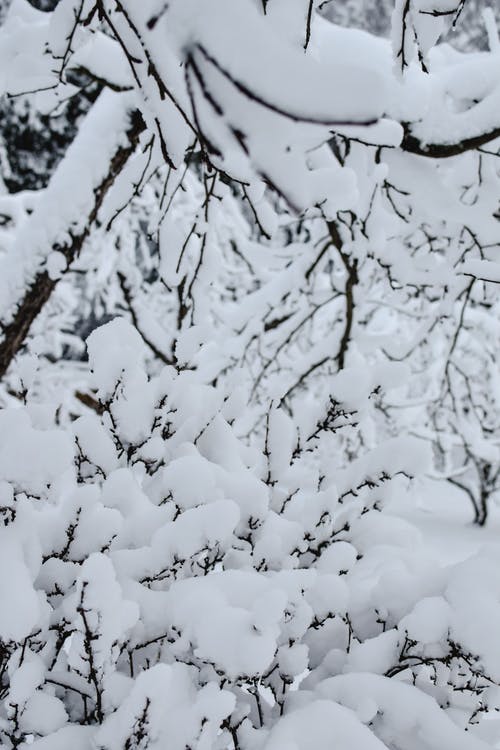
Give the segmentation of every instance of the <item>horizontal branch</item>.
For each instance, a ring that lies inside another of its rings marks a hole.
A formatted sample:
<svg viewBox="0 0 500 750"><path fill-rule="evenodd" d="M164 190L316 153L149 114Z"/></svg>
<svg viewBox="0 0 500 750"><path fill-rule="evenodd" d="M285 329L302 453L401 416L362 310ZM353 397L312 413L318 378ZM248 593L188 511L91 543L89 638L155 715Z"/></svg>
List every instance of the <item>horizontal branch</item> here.
<svg viewBox="0 0 500 750"><path fill-rule="evenodd" d="M459 155L469 151L477 149L494 140L500 137L500 126L490 131L475 136L451 143L426 143L413 134L409 125L405 123L404 127L405 133L401 145L401 149L407 152L431 158L447 158Z"/></svg>

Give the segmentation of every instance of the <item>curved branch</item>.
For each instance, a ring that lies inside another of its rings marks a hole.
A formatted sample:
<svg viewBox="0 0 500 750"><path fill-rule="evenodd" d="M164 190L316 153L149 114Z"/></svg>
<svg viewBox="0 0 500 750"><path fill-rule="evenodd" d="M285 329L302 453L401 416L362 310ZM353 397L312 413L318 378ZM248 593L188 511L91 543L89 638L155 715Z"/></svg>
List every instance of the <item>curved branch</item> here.
<svg viewBox="0 0 500 750"><path fill-rule="evenodd" d="M257 92L250 89L247 84L237 79L200 43L196 43L194 49L200 52L203 57L244 96L251 101L275 113L293 121L328 126L366 126L375 124L379 121L377 117L364 119L357 121L343 118L339 119L316 116L286 109L279 105L268 100Z"/></svg>
<svg viewBox="0 0 500 750"><path fill-rule="evenodd" d="M403 124L405 133L401 145L401 149L410 153L431 158L447 158L459 155L478 148L500 137L500 126L488 132L484 133L452 143L435 143L427 144L412 133L409 124Z"/></svg>

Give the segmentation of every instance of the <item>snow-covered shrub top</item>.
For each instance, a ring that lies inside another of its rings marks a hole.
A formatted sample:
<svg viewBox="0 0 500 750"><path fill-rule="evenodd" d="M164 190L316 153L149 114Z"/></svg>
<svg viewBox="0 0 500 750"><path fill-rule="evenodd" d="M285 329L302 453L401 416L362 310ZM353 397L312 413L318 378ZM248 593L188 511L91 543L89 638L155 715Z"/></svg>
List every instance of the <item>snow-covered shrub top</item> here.
<svg viewBox="0 0 500 750"><path fill-rule="evenodd" d="M263 445L249 446L236 437L235 426L244 401L203 383L197 372L168 367L149 379L143 367L145 344L131 325L117 318L89 336L89 362L100 406L65 428L55 426L51 410L35 403L28 389L25 406L0 412L0 426L11 435L0 451L0 501L3 523L0 533L1 736L4 747L92 750L248 748L284 749L379 747L480 750L482 742L458 728L475 711L477 690L496 705L492 686L500 677L495 621L476 618L473 603L499 609L490 560L481 558L447 571L424 557L418 531L406 523L380 511L387 493L406 491L410 477L425 469L428 458L415 440L396 451L391 441L366 452L345 470L331 471L319 454L317 436L312 439L280 409L270 409Z"/></svg>

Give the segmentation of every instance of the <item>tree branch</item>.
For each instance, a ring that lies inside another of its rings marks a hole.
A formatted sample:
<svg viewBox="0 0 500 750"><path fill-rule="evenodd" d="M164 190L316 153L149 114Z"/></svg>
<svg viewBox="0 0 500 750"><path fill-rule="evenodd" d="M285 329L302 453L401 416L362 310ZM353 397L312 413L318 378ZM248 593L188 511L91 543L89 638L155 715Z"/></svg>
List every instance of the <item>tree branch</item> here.
<svg viewBox="0 0 500 750"><path fill-rule="evenodd" d="M0 379L5 374L12 361L22 346L28 334L32 324L49 299L57 284L58 279L51 278L46 270L41 270L37 274L21 300L10 323L3 326L0 347ZM83 230L77 236L70 233L70 239L66 244L54 246L53 250L63 254L68 265L64 272L68 271L71 264L78 256L96 220L100 208L108 191L136 148L140 135L145 128L145 124L139 111L135 110L130 115L130 126L127 132L127 144L118 148L110 161L108 173L100 184L94 191L95 198L93 206Z"/></svg>
<svg viewBox="0 0 500 750"><path fill-rule="evenodd" d="M412 133L409 124L404 124L404 129L405 133L401 145L401 149L407 152L431 158L447 158L459 155L469 151L474 150L500 137L500 126L488 132L484 133L452 143L438 143L426 144Z"/></svg>
<svg viewBox="0 0 500 750"><path fill-rule="evenodd" d="M157 358L165 364L168 365L175 365L174 361L165 355L154 343L141 328L138 317L134 307L132 294L130 289L127 285L127 280L123 273L119 272L117 274L120 287L126 304L131 316L133 324L143 340Z"/></svg>

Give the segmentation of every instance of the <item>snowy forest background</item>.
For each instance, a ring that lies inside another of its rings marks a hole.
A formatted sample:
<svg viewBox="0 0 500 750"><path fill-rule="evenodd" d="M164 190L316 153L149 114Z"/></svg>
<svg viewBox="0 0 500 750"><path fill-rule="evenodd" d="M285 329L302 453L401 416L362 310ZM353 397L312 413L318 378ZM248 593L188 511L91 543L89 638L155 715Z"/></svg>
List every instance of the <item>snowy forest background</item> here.
<svg viewBox="0 0 500 750"><path fill-rule="evenodd" d="M12 750L484 750L500 746L500 153L500 7L482 0L10 0L0 0L0 633L0 747Z"/></svg>

